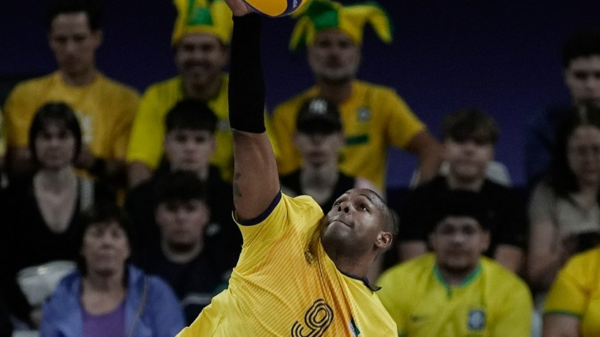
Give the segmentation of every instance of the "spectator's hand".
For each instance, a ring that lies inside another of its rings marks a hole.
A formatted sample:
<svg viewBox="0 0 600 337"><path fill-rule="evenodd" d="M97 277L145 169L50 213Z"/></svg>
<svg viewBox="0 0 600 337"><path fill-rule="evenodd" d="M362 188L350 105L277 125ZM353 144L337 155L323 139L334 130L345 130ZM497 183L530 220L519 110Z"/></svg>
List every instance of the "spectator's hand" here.
<svg viewBox="0 0 600 337"><path fill-rule="evenodd" d="M252 12L252 9L242 0L225 0L227 4L230 8L235 16L243 16L247 14Z"/></svg>
<svg viewBox="0 0 600 337"><path fill-rule="evenodd" d="M95 157L91 151L91 150L87 144L82 144L80 153L78 157L75 162L75 166L78 168L89 170L94 164L95 162Z"/></svg>

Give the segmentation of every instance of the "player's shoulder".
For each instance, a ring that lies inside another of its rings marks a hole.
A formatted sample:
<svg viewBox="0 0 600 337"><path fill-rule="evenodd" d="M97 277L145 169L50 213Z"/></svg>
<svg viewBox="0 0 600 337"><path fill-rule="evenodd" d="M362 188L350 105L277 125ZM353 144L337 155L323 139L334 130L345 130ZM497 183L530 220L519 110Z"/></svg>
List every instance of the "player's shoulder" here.
<svg viewBox="0 0 600 337"><path fill-rule="evenodd" d="M289 196L283 193L282 194L282 202L285 203L288 210L291 214L294 213L305 216L310 214L318 217L322 217L323 213L321 208L315 200L311 197L306 195L302 195L294 197Z"/></svg>

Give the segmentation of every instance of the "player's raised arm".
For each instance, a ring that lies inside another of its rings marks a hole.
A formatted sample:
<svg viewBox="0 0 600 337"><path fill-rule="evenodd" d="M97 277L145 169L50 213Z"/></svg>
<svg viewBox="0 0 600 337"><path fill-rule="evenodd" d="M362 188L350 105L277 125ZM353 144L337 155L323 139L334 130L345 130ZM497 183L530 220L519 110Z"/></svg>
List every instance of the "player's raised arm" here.
<svg viewBox="0 0 600 337"><path fill-rule="evenodd" d="M231 45L231 56L229 90L229 114L234 142L234 200L236 215L241 222L257 218L266 210L280 191L277 168L274 154L268 137L265 132L264 116L265 96L265 87L260 59L260 16L251 12L241 0L226 0L234 14L234 26Z"/></svg>

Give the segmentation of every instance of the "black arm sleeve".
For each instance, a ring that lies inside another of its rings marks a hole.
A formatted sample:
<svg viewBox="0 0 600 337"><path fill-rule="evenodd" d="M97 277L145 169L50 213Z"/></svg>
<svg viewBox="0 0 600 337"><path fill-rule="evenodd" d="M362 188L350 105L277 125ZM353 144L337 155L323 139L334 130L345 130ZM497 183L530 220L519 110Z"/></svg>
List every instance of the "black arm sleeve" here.
<svg viewBox="0 0 600 337"><path fill-rule="evenodd" d="M260 58L260 34L261 22L258 14L250 14L240 17L233 17L234 26L232 35L229 92L229 115L231 128L236 130L255 133L265 133L264 113L265 99L265 87Z"/></svg>

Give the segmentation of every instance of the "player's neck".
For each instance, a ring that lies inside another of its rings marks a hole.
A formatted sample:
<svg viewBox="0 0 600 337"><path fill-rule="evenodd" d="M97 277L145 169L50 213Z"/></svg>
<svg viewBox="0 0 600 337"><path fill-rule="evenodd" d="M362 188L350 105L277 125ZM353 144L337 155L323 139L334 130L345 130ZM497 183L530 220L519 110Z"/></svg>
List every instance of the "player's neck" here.
<svg viewBox="0 0 600 337"><path fill-rule="evenodd" d="M366 277L375 258L369 254L363 254L357 255L353 247L349 247L343 242L331 242L323 241L322 243L325 251L329 257L334 263L339 271L345 274L354 276L360 278Z"/></svg>
<svg viewBox="0 0 600 337"><path fill-rule="evenodd" d="M184 95L188 98L198 99L204 101L208 101L217 96L220 90L222 80L220 76L213 81L207 81L207 83L201 85L194 83L190 81L183 81L183 85Z"/></svg>
<svg viewBox="0 0 600 337"><path fill-rule="evenodd" d="M447 182L450 189L453 190L457 189L473 191L474 192L479 192L481 189L485 180L485 177L479 177L472 179L461 179L449 173L447 177Z"/></svg>
<svg viewBox="0 0 600 337"><path fill-rule="evenodd" d="M352 93L352 86L353 78L346 81L338 82L334 82L318 79L318 84L320 95L336 104L341 104L350 98Z"/></svg>
<svg viewBox="0 0 600 337"><path fill-rule="evenodd" d="M72 73L68 73L64 71L60 70L61 79L67 86L72 87L81 87L89 85L95 80L98 75L97 69L93 66L80 72Z"/></svg>

